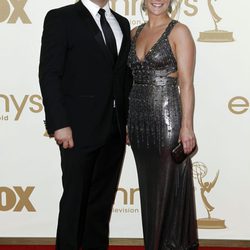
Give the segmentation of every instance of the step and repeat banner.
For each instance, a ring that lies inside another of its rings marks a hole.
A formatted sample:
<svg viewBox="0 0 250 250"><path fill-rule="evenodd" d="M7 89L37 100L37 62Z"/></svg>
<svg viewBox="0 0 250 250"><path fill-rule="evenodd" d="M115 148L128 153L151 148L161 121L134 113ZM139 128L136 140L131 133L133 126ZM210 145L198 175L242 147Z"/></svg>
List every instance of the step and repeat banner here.
<svg viewBox="0 0 250 250"><path fill-rule="evenodd" d="M250 160L249 156L250 126L250 69L250 29L248 19L250 0L177 0L181 10L173 12L173 17L186 24L192 32L197 48L197 57L195 77L196 100L195 119L195 128L200 151L193 157L193 164L199 238L204 239L219 239L250 240L250 202L248 197L250 190ZM48 10L74 3L74 0L0 0L0 237L55 237L59 201L62 191L59 151L53 139L49 139L46 135L43 122L44 114L38 80L38 68L43 20ZM111 220L111 238L142 238L141 213L136 169L131 149L128 148ZM112 0L109 5L115 10L129 19L132 28L148 19L140 10L141 0Z"/></svg>

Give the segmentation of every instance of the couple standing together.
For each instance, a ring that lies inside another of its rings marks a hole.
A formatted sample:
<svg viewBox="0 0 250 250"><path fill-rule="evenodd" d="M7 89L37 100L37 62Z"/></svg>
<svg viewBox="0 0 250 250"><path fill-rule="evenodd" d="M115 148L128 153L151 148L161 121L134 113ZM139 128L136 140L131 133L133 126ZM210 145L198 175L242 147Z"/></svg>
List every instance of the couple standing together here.
<svg viewBox="0 0 250 250"><path fill-rule="evenodd" d="M130 32L129 21L110 9L107 0L81 0L75 4L50 11L45 18L40 61L39 76L46 117L46 127L49 134L54 137L60 149L62 173L63 193L60 204L56 246L56 250L106 250L108 246L109 223L125 152L125 144L131 144L137 167L141 199L144 240L146 250L194 249L198 248L192 168L190 158L179 164L175 163L171 157L171 150L181 140L185 153L190 153L196 144L193 129L194 96L193 81L195 58L195 46L191 35L187 27L169 17L172 10L173 0L144 0L141 6L148 15L150 21L135 28Z"/></svg>

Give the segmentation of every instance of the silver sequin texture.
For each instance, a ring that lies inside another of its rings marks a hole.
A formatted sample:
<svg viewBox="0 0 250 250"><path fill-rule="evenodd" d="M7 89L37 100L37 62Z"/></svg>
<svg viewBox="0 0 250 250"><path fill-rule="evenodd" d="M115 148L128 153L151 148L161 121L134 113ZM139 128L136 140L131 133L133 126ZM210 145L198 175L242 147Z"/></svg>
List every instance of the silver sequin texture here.
<svg viewBox="0 0 250 250"><path fill-rule="evenodd" d="M145 57L143 61L139 60L136 54L135 42L144 25L138 27L136 34L132 43L128 61L133 73L134 82L130 97L129 119L128 123L131 142L135 143L139 146L147 145L147 147L157 144L159 149L166 146L170 147L174 145L178 139L180 127L181 113L179 91L177 78L169 77L170 74L177 71L177 64L168 41L168 35L175 23L174 20L162 35Z"/></svg>

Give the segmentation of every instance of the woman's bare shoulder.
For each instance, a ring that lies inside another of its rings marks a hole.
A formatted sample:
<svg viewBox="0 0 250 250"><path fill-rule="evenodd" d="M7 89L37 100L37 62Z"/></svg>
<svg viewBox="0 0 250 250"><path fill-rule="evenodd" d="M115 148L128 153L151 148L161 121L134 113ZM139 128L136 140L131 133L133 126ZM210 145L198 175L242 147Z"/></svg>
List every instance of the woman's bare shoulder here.
<svg viewBox="0 0 250 250"><path fill-rule="evenodd" d="M175 26L173 30L170 35L172 35L173 38L178 40L181 39L192 39L192 35L190 29L184 24L180 22L178 22Z"/></svg>

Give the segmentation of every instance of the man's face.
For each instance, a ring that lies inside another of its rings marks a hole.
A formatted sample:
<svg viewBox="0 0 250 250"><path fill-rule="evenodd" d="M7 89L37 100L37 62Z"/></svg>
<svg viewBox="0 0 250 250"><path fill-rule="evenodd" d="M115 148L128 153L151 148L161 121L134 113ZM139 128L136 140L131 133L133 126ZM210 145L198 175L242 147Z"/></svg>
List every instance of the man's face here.
<svg viewBox="0 0 250 250"><path fill-rule="evenodd" d="M105 6L108 1L109 0L89 0L92 2L100 6L101 7Z"/></svg>

